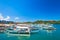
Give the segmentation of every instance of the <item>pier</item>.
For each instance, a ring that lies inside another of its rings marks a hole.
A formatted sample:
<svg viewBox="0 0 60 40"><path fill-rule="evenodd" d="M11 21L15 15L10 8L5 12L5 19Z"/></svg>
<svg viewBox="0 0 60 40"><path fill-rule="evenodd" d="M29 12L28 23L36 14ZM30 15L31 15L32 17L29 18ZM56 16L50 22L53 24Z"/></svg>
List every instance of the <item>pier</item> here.
<svg viewBox="0 0 60 40"><path fill-rule="evenodd" d="M0 24L0 33L5 31L6 28L7 30L7 28L12 26L16 24ZM29 24L18 24L20 26L27 25Z"/></svg>
<svg viewBox="0 0 60 40"><path fill-rule="evenodd" d="M14 24L0 24L0 33L4 32L6 28L7 28L13 25Z"/></svg>

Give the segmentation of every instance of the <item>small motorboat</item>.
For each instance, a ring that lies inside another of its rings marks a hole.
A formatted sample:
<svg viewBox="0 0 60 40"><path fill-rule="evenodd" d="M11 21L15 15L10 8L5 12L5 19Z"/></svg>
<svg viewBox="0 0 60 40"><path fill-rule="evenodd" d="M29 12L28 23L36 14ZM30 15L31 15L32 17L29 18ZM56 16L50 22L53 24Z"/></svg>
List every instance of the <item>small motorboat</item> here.
<svg viewBox="0 0 60 40"><path fill-rule="evenodd" d="M40 28L36 26L32 26L30 29L31 33L37 33L41 30L38 29Z"/></svg>
<svg viewBox="0 0 60 40"><path fill-rule="evenodd" d="M44 30L56 30L55 26L54 28L52 24L43 24L43 26L42 24L40 28Z"/></svg>
<svg viewBox="0 0 60 40"><path fill-rule="evenodd" d="M43 28L43 30L55 30L57 29L53 27L49 27L47 28Z"/></svg>

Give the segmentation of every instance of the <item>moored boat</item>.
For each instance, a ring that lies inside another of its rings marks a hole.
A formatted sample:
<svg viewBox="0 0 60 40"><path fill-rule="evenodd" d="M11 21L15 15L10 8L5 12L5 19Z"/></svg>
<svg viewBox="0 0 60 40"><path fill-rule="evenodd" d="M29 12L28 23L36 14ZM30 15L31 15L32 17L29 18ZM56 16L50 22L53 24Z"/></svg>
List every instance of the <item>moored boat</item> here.
<svg viewBox="0 0 60 40"><path fill-rule="evenodd" d="M12 26L12 27L7 29L7 32L14 34L25 34L26 32L26 34L31 32L30 31L29 27L22 27L15 25L17 26Z"/></svg>
<svg viewBox="0 0 60 40"><path fill-rule="evenodd" d="M54 25L52 24L42 24L40 28L44 30L56 30L56 28L52 26Z"/></svg>
<svg viewBox="0 0 60 40"><path fill-rule="evenodd" d="M12 26L6 30L8 33L13 34L29 34L38 32L40 30L36 27L34 27L23 25L15 25L13 26Z"/></svg>

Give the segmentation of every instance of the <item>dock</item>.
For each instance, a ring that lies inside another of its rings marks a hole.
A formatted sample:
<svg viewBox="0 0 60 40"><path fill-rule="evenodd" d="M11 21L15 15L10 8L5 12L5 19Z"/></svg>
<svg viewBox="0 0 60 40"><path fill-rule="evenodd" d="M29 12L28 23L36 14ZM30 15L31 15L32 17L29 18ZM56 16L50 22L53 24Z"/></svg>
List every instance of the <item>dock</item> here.
<svg viewBox="0 0 60 40"><path fill-rule="evenodd" d="M0 24L0 33L3 33L4 32L6 28L10 27L10 26L14 24Z"/></svg>

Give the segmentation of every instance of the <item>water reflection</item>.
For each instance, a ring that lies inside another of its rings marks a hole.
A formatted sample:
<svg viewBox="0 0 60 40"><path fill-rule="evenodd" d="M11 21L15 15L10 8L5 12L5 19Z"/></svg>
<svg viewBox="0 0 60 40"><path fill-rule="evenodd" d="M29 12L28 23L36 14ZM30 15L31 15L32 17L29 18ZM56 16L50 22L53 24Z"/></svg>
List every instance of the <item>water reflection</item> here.
<svg viewBox="0 0 60 40"><path fill-rule="evenodd" d="M52 33L57 30L43 30L46 31L48 33Z"/></svg>
<svg viewBox="0 0 60 40"><path fill-rule="evenodd" d="M30 36L21 36L17 38L19 39L17 40L29 40Z"/></svg>
<svg viewBox="0 0 60 40"><path fill-rule="evenodd" d="M29 35L27 34L22 34L18 35L14 34L7 34L7 38L10 38L10 40L14 38L16 40L27 40L31 37L26 35ZM24 37L24 35L25 35L25 36Z"/></svg>

